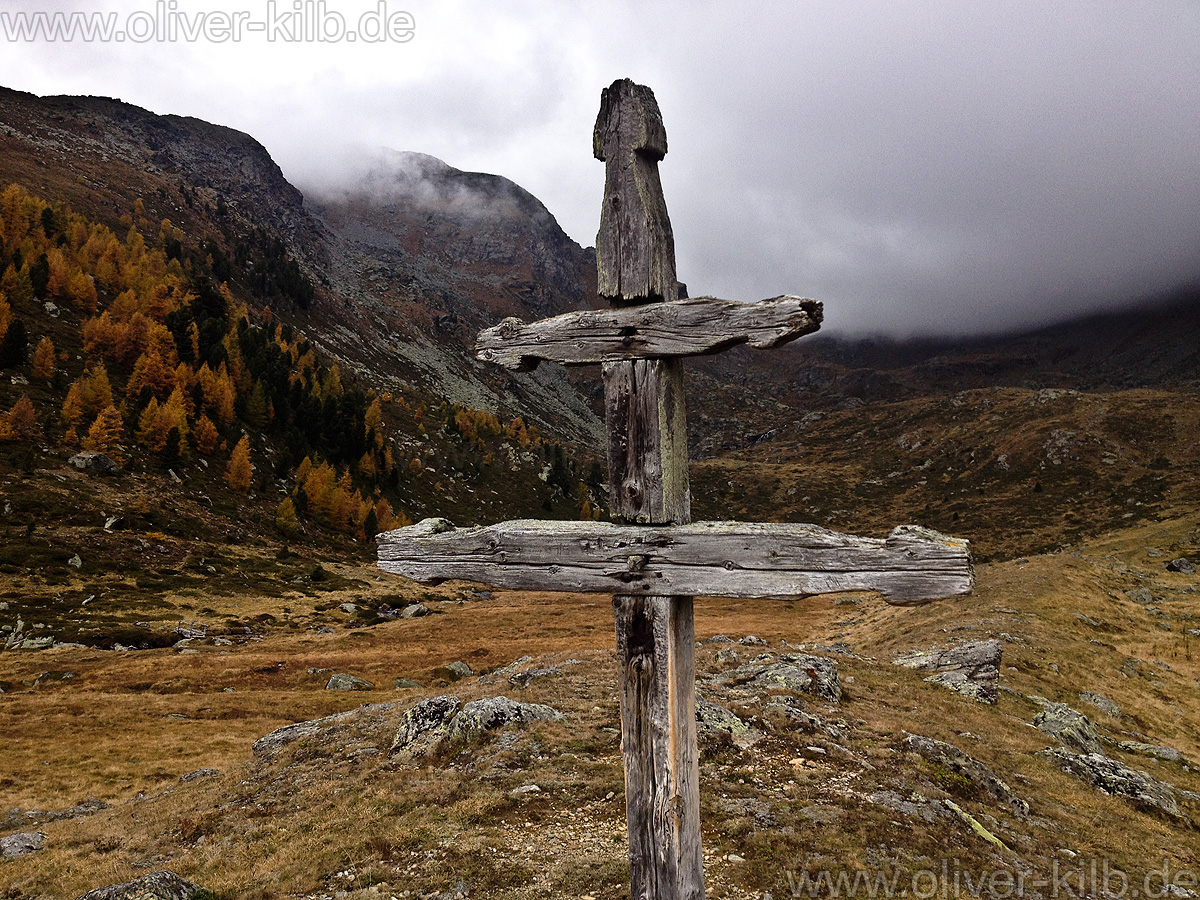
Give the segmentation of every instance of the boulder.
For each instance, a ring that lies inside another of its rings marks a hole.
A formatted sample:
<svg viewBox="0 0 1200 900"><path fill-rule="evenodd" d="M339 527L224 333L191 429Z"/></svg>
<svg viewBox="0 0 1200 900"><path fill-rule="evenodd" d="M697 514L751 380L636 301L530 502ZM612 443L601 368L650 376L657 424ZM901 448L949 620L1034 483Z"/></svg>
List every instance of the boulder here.
<svg viewBox="0 0 1200 900"><path fill-rule="evenodd" d="M0 859L9 859L27 855L42 850L46 842L46 834L39 832L23 832L0 837Z"/></svg>
<svg viewBox="0 0 1200 900"><path fill-rule="evenodd" d="M69 458L68 462L79 470L94 474L107 475L116 474L120 467L113 459L99 452L87 450L79 453Z"/></svg>
<svg viewBox="0 0 1200 900"><path fill-rule="evenodd" d="M375 685L371 682L353 675L346 673L335 673L329 679L325 687L326 690L343 690L352 691L369 690L373 689Z"/></svg>
<svg viewBox="0 0 1200 900"><path fill-rule="evenodd" d="M464 705L451 722L448 731L449 740L468 742L476 740L485 732L513 724L524 724L534 721L561 721L562 714L548 705L523 703L501 696L473 701Z"/></svg>
<svg viewBox="0 0 1200 900"><path fill-rule="evenodd" d="M405 606L399 613L399 617L405 619L424 617L431 614L431 610L423 604L417 603Z"/></svg>
<svg viewBox="0 0 1200 900"><path fill-rule="evenodd" d="M192 900L196 898L213 896L210 892L170 871L162 870L126 883L108 886L91 891L81 896L77 900Z"/></svg>
<svg viewBox="0 0 1200 900"><path fill-rule="evenodd" d="M985 703L996 704L998 696L999 669L1002 656L1002 645L999 640L992 639L983 641L971 642L946 649L915 650L893 659L894 664L921 671L929 671L935 673L924 680L936 683Z"/></svg>
<svg viewBox="0 0 1200 900"><path fill-rule="evenodd" d="M419 689L423 687L420 683L408 678L399 677L394 680L393 685L393 689Z"/></svg>
<svg viewBox="0 0 1200 900"><path fill-rule="evenodd" d="M830 703L840 702L842 691L835 663L830 659L804 654L781 654L777 659L764 662L748 662L717 677L718 682L726 685L748 687L761 691L784 690L795 693L814 692Z"/></svg>
<svg viewBox="0 0 1200 900"><path fill-rule="evenodd" d="M1186 814L1181 809L1173 786L1155 779L1147 773L1127 766L1100 753L1077 754L1062 748L1049 748L1040 754L1051 760L1062 770L1082 779L1093 786L1107 793L1124 798L1143 808L1159 811L1175 819L1187 819Z"/></svg>
<svg viewBox="0 0 1200 900"><path fill-rule="evenodd" d="M1033 725L1046 734L1058 740L1063 747L1084 754L1097 754L1102 753L1100 738L1095 726L1088 718L1065 704L1049 702L1034 720Z"/></svg>
<svg viewBox="0 0 1200 900"><path fill-rule="evenodd" d="M470 666L464 662L460 661L454 661L444 666L441 670L446 676L448 680L455 681L472 676L474 673Z"/></svg>
<svg viewBox="0 0 1200 900"><path fill-rule="evenodd" d="M444 734L445 728L461 706L461 700L453 696L436 696L422 701L408 711L401 720L389 753L401 753L408 756L422 755L434 749Z"/></svg>
<svg viewBox="0 0 1200 900"><path fill-rule="evenodd" d="M1186 574L1195 574L1197 570L1196 565L1190 560L1186 558L1176 558L1166 564L1166 569L1171 572Z"/></svg>
<svg viewBox="0 0 1200 900"><path fill-rule="evenodd" d="M1126 592L1126 596L1132 601L1143 605L1153 603L1154 597L1150 590L1145 587L1141 587Z"/></svg>
<svg viewBox="0 0 1200 900"><path fill-rule="evenodd" d="M741 750L748 749L761 739L761 735L752 729L736 715L727 709L697 696L696 701L696 730L698 742L716 745L731 744Z"/></svg>
<svg viewBox="0 0 1200 900"><path fill-rule="evenodd" d="M435 755L446 745L470 743L482 737L485 732L515 724L524 724L538 720L559 721L563 716L550 706L523 703L501 696L476 700L463 705L458 698L451 696L440 696L426 699L408 711L402 719L389 752L405 758Z"/></svg>
<svg viewBox="0 0 1200 900"><path fill-rule="evenodd" d="M949 772L964 778L984 790L1020 816L1027 816L1030 808L1028 802L1016 796L1008 784L986 766L953 745L920 735L909 735L905 740L906 748L917 753L930 762L945 769Z"/></svg>

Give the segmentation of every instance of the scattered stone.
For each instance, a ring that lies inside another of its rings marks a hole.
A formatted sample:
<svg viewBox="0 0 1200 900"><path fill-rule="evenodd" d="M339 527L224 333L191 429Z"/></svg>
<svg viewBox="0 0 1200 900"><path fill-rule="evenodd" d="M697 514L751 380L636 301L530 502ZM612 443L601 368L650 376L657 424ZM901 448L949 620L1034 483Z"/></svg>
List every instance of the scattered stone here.
<svg viewBox="0 0 1200 900"><path fill-rule="evenodd" d="M986 766L951 744L918 735L909 735L905 740L906 747L936 765L940 766L982 788L1019 815L1027 817L1030 808L1028 802L1018 797L1007 784Z"/></svg>
<svg viewBox="0 0 1200 900"><path fill-rule="evenodd" d="M79 554L74 554L68 561L68 565L78 570L82 567L83 562Z"/></svg>
<svg viewBox="0 0 1200 900"><path fill-rule="evenodd" d="M116 515L106 517L104 526L104 530L110 532L123 523L124 520L122 516Z"/></svg>
<svg viewBox="0 0 1200 900"><path fill-rule="evenodd" d="M1118 742L1117 746L1122 750L1133 753L1155 757L1166 761L1177 762L1182 761L1182 755L1179 750L1164 746L1152 745L1137 741L1125 740Z"/></svg>
<svg viewBox="0 0 1200 900"><path fill-rule="evenodd" d="M949 649L916 650L895 658L894 664L921 671L932 671L936 673L924 680L936 683L983 703L996 704L998 696L999 669L1002 656L1002 644L998 639L970 642Z"/></svg>
<svg viewBox="0 0 1200 900"><path fill-rule="evenodd" d="M766 646L768 642L765 640L753 635L747 635L740 639L738 643L749 646Z"/></svg>
<svg viewBox="0 0 1200 900"><path fill-rule="evenodd" d="M716 745L731 744L741 750L747 749L759 741L762 736L747 725L743 720L727 709L697 696L696 701L696 730L698 742Z"/></svg>
<svg viewBox="0 0 1200 900"><path fill-rule="evenodd" d="M1190 560L1186 558L1176 558L1166 564L1167 571L1184 574L1195 574L1197 570L1195 564Z"/></svg>
<svg viewBox="0 0 1200 900"><path fill-rule="evenodd" d="M325 687L326 690L338 690L353 691L370 690L374 688L374 683L347 673L335 673L330 678Z"/></svg>
<svg viewBox="0 0 1200 900"><path fill-rule="evenodd" d="M24 832L0 837L0 859L9 859L24 856L42 850L46 842L46 834L38 832Z"/></svg>
<svg viewBox="0 0 1200 900"><path fill-rule="evenodd" d="M533 681L542 678L560 676L563 674L562 670L554 666L529 669L511 674L508 679L511 684L518 687L526 687Z"/></svg>
<svg viewBox="0 0 1200 900"><path fill-rule="evenodd" d="M405 606L399 613L399 617L405 619L424 617L431 614L431 610L423 604L417 603Z"/></svg>
<svg viewBox="0 0 1200 900"><path fill-rule="evenodd" d="M94 474L106 475L115 474L119 471L119 465L109 457L96 451L84 451L69 458L68 462L79 470Z"/></svg>
<svg viewBox="0 0 1200 900"><path fill-rule="evenodd" d="M424 687L420 683L410 679L402 677L399 677L394 680L393 685L393 689L420 689Z"/></svg>
<svg viewBox="0 0 1200 900"><path fill-rule="evenodd" d="M1102 750L1099 734L1090 719L1065 704L1059 703L1050 703L1034 718L1033 725L1046 734L1056 739L1066 748L1082 754L1101 754Z"/></svg>
<svg viewBox="0 0 1200 900"><path fill-rule="evenodd" d="M907 799L895 791L885 790L868 795L868 801L874 804L886 807L914 818L919 818L930 823L934 823L948 815L947 809L940 800L930 800L917 793L914 793Z"/></svg>
<svg viewBox="0 0 1200 900"><path fill-rule="evenodd" d="M542 788L536 784L527 784L515 788L509 792L509 795L515 797L537 793L542 793Z"/></svg>
<svg viewBox="0 0 1200 900"><path fill-rule="evenodd" d="M220 770L213 768L201 768L180 777L180 782L185 783L206 778L219 777L221 774Z"/></svg>
<svg viewBox="0 0 1200 900"><path fill-rule="evenodd" d="M329 674L332 670L328 668L316 667L308 667L306 674L313 675Z"/></svg>
<svg viewBox="0 0 1200 900"><path fill-rule="evenodd" d="M735 664L740 663L740 657L736 650L731 647L727 647L718 651L715 657L715 662L722 665Z"/></svg>
<svg viewBox="0 0 1200 900"><path fill-rule="evenodd" d="M732 639L723 634L716 634L707 639L706 643L733 643Z"/></svg>
<svg viewBox="0 0 1200 900"><path fill-rule="evenodd" d="M1081 779L1104 792L1127 799L1141 807L1160 811L1175 819L1185 819L1186 815L1180 809L1174 786L1157 780L1145 772L1133 769L1100 753L1077 754L1061 748L1050 748L1039 753L1055 763L1060 769Z"/></svg>
<svg viewBox="0 0 1200 900"><path fill-rule="evenodd" d="M168 469L168 474L174 484L183 484L183 479L172 469Z"/></svg>
<svg viewBox="0 0 1200 900"><path fill-rule="evenodd" d="M193 900L193 898L212 896L210 892L170 871L162 870L126 883L108 886L91 891L81 896L77 900Z"/></svg>
<svg viewBox="0 0 1200 900"><path fill-rule="evenodd" d="M1092 627L1102 627L1103 623L1084 614L1080 613L1074 613L1075 617L1086 624Z"/></svg>
<svg viewBox="0 0 1200 900"><path fill-rule="evenodd" d="M339 610L352 615L358 612L358 605L352 602L345 602L339 605Z"/></svg>
<svg viewBox="0 0 1200 900"><path fill-rule="evenodd" d="M1120 718L1122 714L1121 707L1103 695L1089 691L1083 691L1078 695L1081 700L1094 706L1106 714L1115 718Z"/></svg>

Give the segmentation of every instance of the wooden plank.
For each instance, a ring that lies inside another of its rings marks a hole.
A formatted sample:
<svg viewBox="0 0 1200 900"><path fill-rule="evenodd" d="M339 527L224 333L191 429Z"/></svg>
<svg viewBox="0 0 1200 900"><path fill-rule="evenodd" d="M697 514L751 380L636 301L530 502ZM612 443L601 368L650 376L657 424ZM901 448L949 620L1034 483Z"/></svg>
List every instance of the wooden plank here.
<svg viewBox="0 0 1200 900"><path fill-rule="evenodd" d="M529 324L511 317L477 335L476 354L479 359L517 371L532 371L542 359L568 365L594 364L617 360L695 356L712 354L743 342L754 348L774 348L818 330L822 319L822 306L818 301L787 295L748 304L706 297L593 311L576 311Z"/></svg>
<svg viewBox="0 0 1200 900"><path fill-rule="evenodd" d="M695 711L693 598L615 596L613 600L616 624L631 870L631 898L638 900L701 900L704 896Z"/></svg>
<svg viewBox="0 0 1200 900"><path fill-rule="evenodd" d="M657 165L667 152L666 133L653 91L623 78L604 90L593 136L594 155L606 163L606 181L597 241L598 293L618 303L626 302L672 301L678 298L673 236Z"/></svg>
<svg viewBox="0 0 1200 900"><path fill-rule="evenodd" d="M602 367L605 390L610 510L615 520L633 523L685 523L690 521L690 501L682 362L678 360L650 359L607 363Z"/></svg>
<svg viewBox="0 0 1200 900"><path fill-rule="evenodd" d="M968 542L915 526L900 526L885 539L851 536L810 525L718 522L671 526L625 526L608 523L522 520L481 527L456 529L441 518L378 535L380 567L424 583L456 578L514 589L620 593L630 595L694 595L751 598L796 598L830 592L874 590L894 605L910 605L970 593L975 583Z"/></svg>

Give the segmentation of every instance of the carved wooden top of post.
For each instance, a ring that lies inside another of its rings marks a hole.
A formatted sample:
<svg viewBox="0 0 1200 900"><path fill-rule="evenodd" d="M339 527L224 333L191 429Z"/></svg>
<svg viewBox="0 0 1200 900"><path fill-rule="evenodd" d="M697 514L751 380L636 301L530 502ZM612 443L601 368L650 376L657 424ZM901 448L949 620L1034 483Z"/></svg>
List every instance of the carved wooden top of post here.
<svg viewBox="0 0 1200 900"><path fill-rule="evenodd" d="M598 292L615 306L678 299L678 293L673 236L657 166L667 151L667 139L659 108L651 89L622 78L603 91L593 137L594 155L606 163L606 185L596 246L598 263Z"/></svg>

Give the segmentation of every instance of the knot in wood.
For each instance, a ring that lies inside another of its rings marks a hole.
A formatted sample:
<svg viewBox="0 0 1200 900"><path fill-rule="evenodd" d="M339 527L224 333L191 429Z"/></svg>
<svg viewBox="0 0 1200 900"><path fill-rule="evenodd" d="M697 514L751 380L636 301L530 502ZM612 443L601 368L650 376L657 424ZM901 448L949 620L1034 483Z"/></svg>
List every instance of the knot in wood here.
<svg viewBox="0 0 1200 900"><path fill-rule="evenodd" d="M650 561L648 555L630 555L626 561L626 571L632 573L640 572L644 571Z"/></svg>

